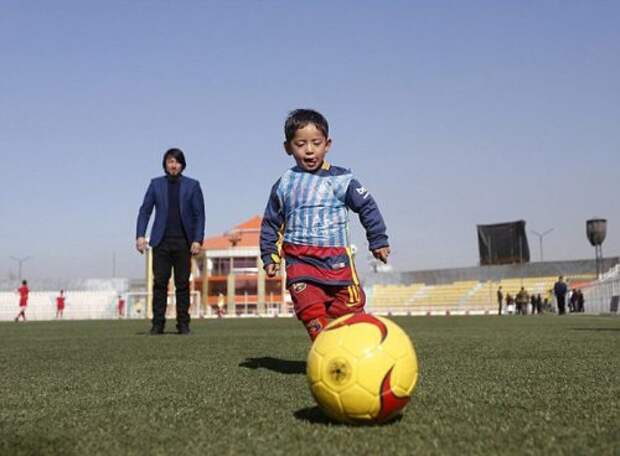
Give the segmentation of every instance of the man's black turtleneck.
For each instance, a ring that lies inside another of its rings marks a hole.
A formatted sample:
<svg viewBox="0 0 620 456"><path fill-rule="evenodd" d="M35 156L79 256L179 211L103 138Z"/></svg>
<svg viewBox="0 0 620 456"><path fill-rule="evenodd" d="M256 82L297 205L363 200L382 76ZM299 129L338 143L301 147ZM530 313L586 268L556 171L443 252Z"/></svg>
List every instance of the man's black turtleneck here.
<svg viewBox="0 0 620 456"><path fill-rule="evenodd" d="M175 176L167 175L168 205L168 210L165 237L183 238L187 239L186 235L185 235L181 219L180 210L180 175Z"/></svg>

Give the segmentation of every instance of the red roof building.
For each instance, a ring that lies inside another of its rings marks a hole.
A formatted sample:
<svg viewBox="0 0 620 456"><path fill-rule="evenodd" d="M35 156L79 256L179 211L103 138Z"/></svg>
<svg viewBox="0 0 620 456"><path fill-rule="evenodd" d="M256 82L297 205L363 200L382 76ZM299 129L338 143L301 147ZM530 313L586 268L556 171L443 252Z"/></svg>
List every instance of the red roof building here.
<svg viewBox="0 0 620 456"><path fill-rule="evenodd" d="M255 216L236 226L221 235L210 237L203 241L203 255L197 261L201 276L194 278L193 289L202 291L202 302L206 310L222 312L223 308L229 314L263 314L287 312L291 310L290 300L284 286L285 278L279 274L273 278L267 278L263 270L259 247L260 229L262 221L261 216Z"/></svg>

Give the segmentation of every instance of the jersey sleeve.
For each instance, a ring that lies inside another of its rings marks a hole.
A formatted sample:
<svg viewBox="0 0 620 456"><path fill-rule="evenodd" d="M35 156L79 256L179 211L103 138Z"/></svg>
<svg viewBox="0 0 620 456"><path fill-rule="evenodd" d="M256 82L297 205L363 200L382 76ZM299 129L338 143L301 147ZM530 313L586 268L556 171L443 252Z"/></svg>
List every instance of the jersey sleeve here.
<svg viewBox="0 0 620 456"><path fill-rule="evenodd" d="M355 179L351 179L346 192L345 203L352 211L358 214L361 223L365 229L368 242L369 242L369 250L376 250L376 249L389 246L386 226L384 220L374 199L367 189Z"/></svg>
<svg viewBox="0 0 620 456"><path fill-rule="evenodd" d="M260 243L261 256L264 266L275 263L279 264L281 260L281 239L284 226L284 216L283 212L282 201L278 193L280 181L279 179L272 188L265 210L261 226Z"/></svg>

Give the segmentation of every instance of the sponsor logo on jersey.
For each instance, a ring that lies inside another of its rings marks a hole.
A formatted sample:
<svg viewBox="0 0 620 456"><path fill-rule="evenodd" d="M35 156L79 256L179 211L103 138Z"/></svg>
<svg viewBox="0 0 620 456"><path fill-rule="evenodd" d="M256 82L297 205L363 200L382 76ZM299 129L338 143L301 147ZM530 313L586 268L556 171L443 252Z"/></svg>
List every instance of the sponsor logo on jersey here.
<svg viewBox="0 0 620 456"><path fill-rule="evenodd" d="M365 199L370 195L368 191L365 187L362 186L356 189L356 191L357 193Z"/></svg>

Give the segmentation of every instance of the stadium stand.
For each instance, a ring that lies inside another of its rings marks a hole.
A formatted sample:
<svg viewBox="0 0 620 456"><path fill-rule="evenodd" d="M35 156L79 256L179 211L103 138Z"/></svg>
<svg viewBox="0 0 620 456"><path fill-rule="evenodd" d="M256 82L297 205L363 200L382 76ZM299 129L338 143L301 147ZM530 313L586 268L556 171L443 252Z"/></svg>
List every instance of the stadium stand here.
<svg viewBox="0 0 620 456"><path fill-rule="evenodd" d="M447 313L462 314L482 314L495 313L498 309L496 295L498 287L502 286L505 295L510 294L514 297L523 286L530 295L539 293L543 297L548 296L557 278L553 276L517 279L513 278L501 280L496 282L462 281L447 284L433 285L420 284L402 285L387 285L375 284L366 291L371 297L369 301L369 309L376 313L401 314L443 314ZM580 283L595 278L591 275L581 275L569 279L569 285L577 279Z"/></svg>
<svg viewBox="0 0 620 456"><path fill-rule="evenodd" d="M369 276L364 286L368 297L368 308L371 312L387 314L435 315L452 314L495 314L498 310L496 294L498 287L502 286L504 294L516 295L523 286L529 294L540 294L542 298L554 299L550 291L560 275L565 276L569 286L583 288L595 279L596 266L594 260L576 260L515 265L488 266L439 270L379 273ZM605 258L605 268L612 268L620 262L620 257Z"/></svg>

